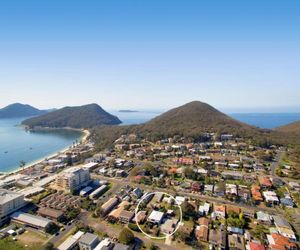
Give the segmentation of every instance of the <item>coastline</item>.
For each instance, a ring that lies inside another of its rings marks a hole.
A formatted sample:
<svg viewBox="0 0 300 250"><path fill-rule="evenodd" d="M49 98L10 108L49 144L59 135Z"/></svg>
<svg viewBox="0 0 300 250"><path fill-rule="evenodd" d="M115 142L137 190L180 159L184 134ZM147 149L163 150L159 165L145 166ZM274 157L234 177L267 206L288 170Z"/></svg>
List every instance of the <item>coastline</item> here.
<svg viewBox="0 0 300 250"><path fill-rule="evenodd" d="M57 152L47 155L26 164L23 168L19 168L15 170L8 172L0 172L0 179L6 178L6 177L17 174L22 171L26 169L30 168L42 162L46 159L51 159L56 157L60 154L63 154L69 150L71 145L70 143L70 145ZM80 131L82 134L82 135L79 139L81 142L81 144L85 144L90 134L89 130L85 129L64 128L57 128L59 129L63 129ZM48 129L52 129L50 128L45 128Z"/></svg>

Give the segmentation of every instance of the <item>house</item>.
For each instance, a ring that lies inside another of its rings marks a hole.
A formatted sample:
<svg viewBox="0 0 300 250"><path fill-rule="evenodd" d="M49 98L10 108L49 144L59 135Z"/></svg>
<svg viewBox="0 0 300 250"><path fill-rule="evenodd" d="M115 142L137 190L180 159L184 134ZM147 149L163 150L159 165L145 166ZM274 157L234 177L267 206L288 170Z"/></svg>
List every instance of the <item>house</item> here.
<svg viewBox="0 0 300 250"><path fill-rule="evenodd" d="M292 208L296 205L295 204L291 197L287 197L283 198L280 198L280 201L281 205L285 206L286 207Z"/></svg>
<svg viewBox="0 0 300 250"><path fill-rule="evenodd" d="M279 234L275 233L271 233L273 234L267 235L267 239L269 243L269 249L274 250L298 250L298 246L294 242L290 242L288 238Z"/></svg>
<svg viewBox="0 0 300 250"><path fill-rule="evenodd" d="M269 177L263 176L259 176L258 179L259 183L262 188L270 188L272 187L272 183Z"/></svg>
<svg viewBox="0 0 300 250"><path fill-rule="evenodd" d="M167 220L166 221L166 222L162 224L160 228L162 233L169 235L171 235L174 231L175 230L178 223L178 220L176 219L169 219Z"/></svg>
<svg viewBox="0 0 300 250"><path fill-rule="evenodd" d="M209 230L209 243L213 246L218 249L225 250L226 248L226 233L225 231L217 230Z"/></svg>
<svg viewBox="0 0 300 250"><path fill-rule="evenodd" d="M127 224L132 220L134 216L134 212L123 210L122 210L119 216L119 221L125 224Z"/></svg>
<svg viewBox="0 0 300 250"><path fill-rule="evenodd" d="M228 236L228 249L231 250L245 250L245 242L244 237L243 235L233 234Z"/></svg>
<svg viewBox="0 0 300 250"><path fill-rule="evenodd" d="M164 217L164 213L159 211L153 210L147 220L148 221L155 224L161 224L163 217Z"/></svg>
<svg viewBox="0 0 300 250"><path fill-rule="evenodd" d="M237 196L238 192L237 194L237 186L234 184L227 184L227 182L225 185L226 189L226 195L230 195Z"/></svg>
<svg viewBox="0 0 300 250"><path fill-rule="evenodd" d="M217 217L225 218L226 216L226 206L224 205L215 205L214 208L214 212Z"/></svg>
<svg viewBox="0 0 300 250"><path fill-rule="evenodd" d="M204 205L200 205L199 208L199 214L202 216L207 216L210 210L210 204L205 202Z"/></svg>
<svg viewBox="0 0 300 250"><path fill-rule="evenodd" d="M292 241L296 241L296 237L294 232L291 226L288 221L283 218L279 216L273 216L274 223L276 227L276 228L280 234L288 238Z"/></svg>
<svg viewBox="0 0 300 250"><path fill-rule="evenodd" d="M136 215L134 219L133 220L137 223L141 223L145 221L146 219L146 211L139 211Z"/></svg>
<svg viewBox="0 0 300 250"><path fill-rule="evenodd" d="M227 214L231 212L233 213L240 214L241 212L241 208L236 206L230 205L226 205L226 210Z"/></svg>
<svg viewBox="0 0 300 250"><path fill-rule="evenodd" d="M243 174L241 172L231 171L223 171L225 172L221 172L223 173L221 174L224 179L238 180L242 180L243 178Z"/></svg>
<svg viewBox="0 0 300 250"><path fill-rule="evenodd" d="M112 250L114 246L115 245L111 242L110 238L105 238L93 249L96 250Z"/></svg>
<svg viewBox="0 0 300 250"><path fill-rule="evenodd" d="M204 193L207 194L213 194L214 190L214 185L212 185L206 184L208 185L204 185Z"/></svg>
<svg viewBox="0 0 300 250"><path fill-rule="evenodd" d="M113 248L113 250L128 250L131 248L128 246L120 243L116 243Z"/></svg>
<svg viewBox="0 0 300 250"><path fill-rule="evenodd" d="M208 238L208 234L209 230L208 225L209 227L209 220L207 218L203 217L198 220L199 224L199 226L197 226L195 231L195 235L198 241L200 241L207 242Z"/></svg>
<svg viewBox="0 0 300 250"><path fill-rule="evenodd" d="M263 244L256 242L252 241L247 244L247 249L250 250L265 250L265 246Z"/></svg>
<svg viewBox="0 0 300 250"><path fill-rule="evenodd" d="M194 192L200 192L202 188L202 187L201 183L197 182L193 182L191 186L191 190Z"/></svg>
<svg viewBox="0 0 300 250"><path fill-rule="evenodd" d="M140 188L136 187L138 188L135 188L132 192L132 193L136 198L140 198L142 196L143 192Z"/></svg>
<svg viewBox="0 0 300 250"><path fill-rule="evenodd" d="M180 196L176 196L175 199L176 203L180 206L186 199L185 197Z"/></svg>
<svg viewBox="0 0 300 250"><path fill-rule="evenodd" d="M243 215L248 218L252 219L255 218L255 210L246 208L243 208L242 211Z"/></svg>
<svg viewBox="0 0 300 250"><path fill-rule="evenodd" d="M272 217L268 214L261 211L259 211L256 213L257 219L257 221L263 224L267 225L271 225L272 223Z"/></svg>
<svg viewBox="0 0 300 250"><path fill-rule="evenodd" d="M263 195L267 204L271 206L276 205L280 204L279 203L279 200L276 193L273 191L265 191L264 190Z"/></svg>
<svg viewBox="0 0 300 250"><path fill-rule="evenodd" d="M94 234L90 233L86 233L80 238L79 242L79 246L81 250L91 250L95 248L98 245L99 241L98 236Z"/></svg>
<svg viewBox="0 0 300 250"><path fill-rule="evenodd" d="M261 194L260 189L261 189L260 186L254 185L251 188L251 192L252 198L256 204L258 204L263 201L263 198Z"/></svg>

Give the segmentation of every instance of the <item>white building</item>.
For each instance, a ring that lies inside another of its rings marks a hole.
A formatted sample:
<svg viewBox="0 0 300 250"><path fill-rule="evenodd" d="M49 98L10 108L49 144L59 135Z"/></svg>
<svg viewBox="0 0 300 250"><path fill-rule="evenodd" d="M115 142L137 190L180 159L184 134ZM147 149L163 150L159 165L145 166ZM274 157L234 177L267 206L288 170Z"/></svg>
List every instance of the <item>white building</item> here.
<svg viewBox="0 0 300 250"><path fill-rule="evenodd" d="M160 224L164 216L164 213L159 211L153 210L147 220L150 222L157 224Z"/></svg>
<svg viewBox="0 0 300 250"><path fill-rule="evenodd" d="M73 167L65 170L56 177L56 185L59 187L64 189L68 191L73 191L87 185L87 184L90 180L90 174L88 169L86 169L78 167Z"/></svg>
<svg viewBox="0 0 300 250"><path fill-rule="evenodd" d="M207 216L209 212L210 208L210 204L208 203L203 204L205 205L200 205L199 208L199 212L201 216Z"/></svg>
<svg viewBox="0 0 300 250"><path fill-rule="evenodd" d="M19 209L25 205L24 196L24 195L19 193L3 189L0 189L0 220L11 213Z"/></svg>

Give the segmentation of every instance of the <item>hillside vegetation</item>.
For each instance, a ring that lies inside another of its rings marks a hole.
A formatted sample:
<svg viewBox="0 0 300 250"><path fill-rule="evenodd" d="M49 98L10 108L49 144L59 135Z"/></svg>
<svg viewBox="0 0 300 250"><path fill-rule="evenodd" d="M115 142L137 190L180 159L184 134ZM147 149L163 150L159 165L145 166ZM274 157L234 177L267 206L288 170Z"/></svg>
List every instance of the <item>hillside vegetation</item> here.
<svg viewBox="0 0 300 250"><path fill-rule="evenodd" d="M283 145L292 144L300 144L300 136L295 136L294 133L286 133L279 131L266 130L257 128L235 120L219 111L207 104L198 101L194 101L166 112L159 116L141 125L123 126L112 127L108 126L93 128L91 136L100 148L111 146L113 142L123 134L129 134L133 133L139 136L139 138L154 141L168 137L172 137L176 135L185 137L192 141L200 141L202 133L213 132L218 134L225 133L229 133L237 136L249 138L251 140L256 144L264 146L275 144Z"/></svg>
<svg viewBox="0 0 300 250"><path fill-rule="evenodd" d="M43 115L25 120L21 123L31 128L38 127L63 128L63 127L80 128L91 128L96 126L105 125L114 125L122 123L117 117L110 114L104 110L97 104L88 104L88 105L73 107L65 107Z"/></svg>

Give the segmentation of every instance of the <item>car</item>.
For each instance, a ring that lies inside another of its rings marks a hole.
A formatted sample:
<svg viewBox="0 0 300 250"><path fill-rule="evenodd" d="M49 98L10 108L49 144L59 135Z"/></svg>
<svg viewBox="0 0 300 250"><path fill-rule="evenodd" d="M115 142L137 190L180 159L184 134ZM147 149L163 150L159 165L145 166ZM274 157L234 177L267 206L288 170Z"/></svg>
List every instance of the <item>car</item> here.
<svg viewBox="0 0 300 250"><path fill-rule="evenodd" d="M59 234L59 232L56 232L55 236L58 236Z"/></svg>

